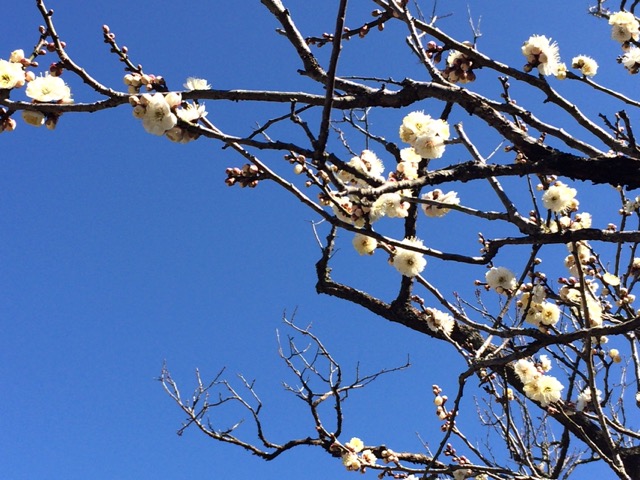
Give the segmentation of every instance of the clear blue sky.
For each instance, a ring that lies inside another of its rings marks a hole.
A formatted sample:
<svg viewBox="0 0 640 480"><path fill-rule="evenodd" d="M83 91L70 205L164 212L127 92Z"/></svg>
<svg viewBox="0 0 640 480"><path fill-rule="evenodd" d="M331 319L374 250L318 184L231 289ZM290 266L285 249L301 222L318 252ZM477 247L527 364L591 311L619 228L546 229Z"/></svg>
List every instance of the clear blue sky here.
<svg viewBox="0 0 640 480"><path fill-rule="evenodd" d="M224 168L244 163L231 152L205 139L183 146L146 134L127 106L91 115L64 115L55 132L19 124L16 132L0 135L0 358L0 478L4 480L60 479L81 480L207 478L351 478L338 461L306 448L267 464L235 448L214 443L193 429L177 437L183 416L156 382L164 359L186 393L191 387L196 366L207 379L225 365L230 379L238 372L255 379L266 407L269 432L276 441L312 433L310 420L280 386L282 380L292 381L277 357L275 335L283 313L298 310L299 324L310 324L348 371L360 360L366 372L400 364L410 355L413 368L383 380L348 401L345 440L356 434L369 444L384 443L398 450L421 450L416 431L426 440L437 425L432 410L431 384L455 385L452 365L459 365L452 350L333 298L316 296L313 267L319 253L309 222L318 219L273 185L265 184L252 191L224 186ZM171 88L180 89L187 75L205 77L217 88L320 90L295 73L300 63L284 39L273 32L277 25L259 1L206 2L48 0L69 55L102 82L123 90L121 66L102 41L101 26L107 23L145 71L163 75ZM531 33L545 34L559 40L565 62L578 53L589 53L601 62L600 80L635 85L615 62L618 46L609 39L608 25L586 16L587 1L571 0L559 12L555 2L471 2L473 16L482 15L482 51L521 67L520 45ZM346 44L340 74L426 77L404 46L402 32L391 29ZM350 235L344 235L336 260L336 276L391 299L399 278L381 253L370 259L357 258L350 246ZM19 47L28 52L36 40L41 22L33 3L21 1L5 4L0 21L0 59ZM262 106L207 102L209 118L227 132L243 134L273 113ZM338 1L286 1L305 36L334 30L332 14ZM484 269L454 271L434 260L430 274L444 291L472 292L474 278L482 278ZM463 40L470 37L465 2L441 2L440 14L455 13L438 24ZM405 110L374 116L374 128L392 140ZM373 2L352 2L346 23L352 27L370 19ZM454 216L423 235L441 249L441 234L458 231ZM70 78L76 102L99 98ZM468 225L470 236L461 242L475 249L475 225ZM265 156L272 164L287 168L277 155ZM496 145L479 142L486 154ZM229 425L239 418L231 415L222 422ZM327 58L328 46L318 56Z"/></svg>

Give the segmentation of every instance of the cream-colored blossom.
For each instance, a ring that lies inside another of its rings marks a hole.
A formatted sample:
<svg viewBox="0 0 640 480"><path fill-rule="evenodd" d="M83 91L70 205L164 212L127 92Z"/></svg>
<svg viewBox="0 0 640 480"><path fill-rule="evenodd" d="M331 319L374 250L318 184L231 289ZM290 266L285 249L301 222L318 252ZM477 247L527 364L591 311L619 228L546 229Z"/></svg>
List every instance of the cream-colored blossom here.
<svg viewBox="0 0 640 480"><path fill-rule="evenodd" d="M347 442L344 446L353 452L358 453L362 451L364 447L364 443L363 442L360 438L356 437L352 437L349 442Z"/></svg>
<svg viewBox="0 0 640 480"><path fill-rule="evenodd" d="M522 45L522 53L527 59L528 65L532 68L538 68L539 73L546 76L551 75L556 75L560 62L558 44L545 36L539 35L533 35Z"/></svg>
<svg viewBox="0 0 640 480"><path fill-rule="evenodd" d="M185 89L192 91L195 90L208 90L212 87L208 83L206 79L199 78L193 77L188 77L184 85Z"/></svg>
<svg viewBox="0 0 640 480"><path fill-rule="evenodd" d="M373 204L369 213L369 218L372 223L384 216L392 218L404 218L408 215L409 203L403 200L400 192L391 192L380 195Z"/></svg>
<svg viewBox="0 0 640 480"><path fill-rule="evenodd" d="M361 255L372 255L377 247L377 240L369 236L364 234L356 233L353 239L353 245L357 252Z"/></svg>
<svg viewBox="0 0 640 480"><path fill-rule="evenodd" d="M21 64L0 59L0 90L18 88L25 84L25 73L21 65Z"/></svg>
<svg viewBox="0 0 640 480"><path fill-rule="evenodd" d="M25 58L24 50L22 49L17 49L13 51L12 51L9 58L9 61L13 63L21 63Z"/></svg>
<svg viewBox="0 0 640 480"><path fill-rule="evenodd" d="M592 224L592 215L586 212L582 212L575 215L575 219L571 222L570 226L570 230L577 230L582 229L591 228Z"/></svg>
<svg viewBox="0 0 640 480"><path fill-rule="evenodd" d="M640 37L640 25L638 21L631 12L621 11L609 15L609 24L612 25L612 39L613 39L621 43L627 42L631 40L638 41Z"/></svg>
<svg viewBox="0 0 640 480"><path fill-rule="evenodd" d="M429 327L432 331L438 332L442 332L449 336L451 335L455 322L454 318L449 314L436 309L431 308L427 308L425 312L427 316L427 323Z"/></svg>
<svg viewBox="0 0 640 480"><path fill-rule="evenodd" d="M546 355L540 355L540 356L538 364L540 369L545 373L551 370L552 366L551 367L551 362L548 356Z"/></svg>
<svg viewBox="0 0 640 480"><path fill-rule="evenodd" d="M351 452L345 452L342 456L342 462L346 469L352 471L356 471L361 468L361 464L360 460L356 454Z"/></svg>
<svg viewBox="0 0 640 480"><path fill-rule="evenodd" d="M422 253L400 247L396 247L396 251L391 260L394 267L403 275L407 277L414 277L422 272L426 266L427 262ZM414 237L402 239L402 244L423 249L424 246L422 241Z"/></svg>
<svg viewBox="0 0 640 480"><path fill-rule="evenodd" d="M403 118L402 125L400 126L399 135L402 141L410 144L414 143L417 137L426 127L432 120L430 116L421 111L415 111L408 114Z"/></svg>
<svg viewBox="0 0 640 480"><path fill-rule="evenodd" d="M366 465L375 465L377 458L370 448L362 451L361 456L361 461Z"/></svg>
<svg viewBox="0 0 640 480"><path fill-rule="evenodd" d="M401 139L412 146L417 154L423 158L431 159L440 158L444 154L445 146L445 141L449 139L450 135L449 126L447 122L441 119L434 119L420 111L414 111L404 117L399 133Z"/></svg>
<svg viewBox="0 0 640 480"><path fill-rule="evenodd" d="M396 178L400 175L402 179L413 180L418 178L418 168L422 157L416 153L412 147L409 147L401 149L400 154L401 161L397 164L396 171Z"/></svg>
<svg viewBox="0 0 640 480"><path fill-rule="evenodd" d="M559 401L561 397L561 392L565 387L555 377L547 375L541 375L538 377L533 379L532 381L525 383L523 389L526 396L532 400L539 402L543 408L551 404Z"/></svg>
<svg viewBox="0 0 640 480"><path fill-rule="evenodd" d="M487 285L498 293L502 294L515 289L516 287L516 279L514 274L508 269L504 267L493 267L486 272L485 277Z"/></svg>
<svg viewBox="0 0 640 480"><path fill-rule="evenodd" d="M152 95L146 94L142 96L146 104L146 109L144 117L142 118L143 126L147 132L156 135L162 135L169 130L176 126L177 118L175 114L171 112L170 107L162 93L156 93Z"/></svg>
<svg viewBox="0 0 640 480"><path fill-rule="evenodd" d="M621 57L620 61L629 72L631 74L637 74L640 69L640 48L633 46Z"/></svg>
<svg viewBox="0 0 640 480"><path fill-rule="evenodd" d="M420 162L422 157L416 153L414 149L411 147L407 147L400 150L400 157L403 163L404 162L409 162L418 163Z"/></svg>
<svg viewBox="0 0 640 480"><path fill-rule="evenodd" d="M542 197L542 200L544 207L556 213L564 213L570 210L577 208L577 201L575 198L577 190L568 186L561 182L556 182L555 184L549 187Z"/></svg>
<svg viewBox="0 0 640 480"><path fill-rule="evenodd" d="M204 104L187 103L186 106L176 109L176 116L181 120L188 123L196 123L200 119L206 117L207 113Z"/></svg>
<svg viewBox="0 0 640 480"><path fill-rule="evenodd" d="M556 69L555 76L558 80L565 80L567 76L567 68L566 64L561 62L562 63L559 63Z"/></svg>
<svg viewBox="0 0 640 480"><path fill-rule="evenodd" d="M540 373L532 362L526 359L519 359L514 366L515 373L516 373L523 384L529 383L541 375Z"/></svg>
<svg viewBox="0 0 640 480"><path fill-rule="evenodd" d="M576 406L576 411L583 411L587 405L592 402L592 393L590 387L587 387L579 394L577 399ZM602 393L599 389L596 389L596 401L600 403Z"/></svg>
<svg viewBox="0 0 640 480"><path fill-rule="evenodd" d="M421 198L425 200L431 200L440 202L444 204L455 205L459 205L460 201L455 191L450 191L444 194L441 189L436 189L426 193ZM426 216L431 217L441 217L450 212L449 208L440 207L435 205L426 204L422 204L422 209Z"/></svg>
<svg viewBox="0 0 640 480"><path fill-rule="evenodd" d="M581 70L581 73L585 76L592 77L596 74L598 69L598 65L596 61L592 58L584 55L580 55L572 58L572 68Z"/></svg>
<svg viewBox="0 0 640 480"><path fill-rule="evenodd" d="M165 94L164 99L171 109L175 109L179 107L181 105L182 101L182 94L179 92L169 92Z"/></svg>
<svg viewBox="0 0 640 480"><path fill-rule="evenodd" d="M61 77L46 74L45 76L41 76L28 83L25 92L26 95L37 102L42 102L51 103L56 102L71 103L71 92L69 88Z"/></svg>
<svg viewBox="0 0 640 480"><path fill-rule="evenodd" d="M540 320L540 324L548 327L553 326L559 321L560 317L560 311L559 307L555 304L550 302L543 302L541 305Z"/></svg>

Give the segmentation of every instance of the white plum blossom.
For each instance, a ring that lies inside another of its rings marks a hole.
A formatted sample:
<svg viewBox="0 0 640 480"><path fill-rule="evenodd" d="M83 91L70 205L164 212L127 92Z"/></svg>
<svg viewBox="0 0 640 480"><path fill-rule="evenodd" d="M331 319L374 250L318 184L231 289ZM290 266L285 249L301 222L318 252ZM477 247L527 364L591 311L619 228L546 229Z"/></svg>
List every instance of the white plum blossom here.
<svg viewBox="0 0 640 480"><path fill-rule="evenodd" d="M369 236L364 234L356 233L353 239L353 245L357 252L361 255L372 255L377 247L377 240Z"/></svg>
<svg viewBox="0 0 640 480"><path fill-rule="evenodd" d="M577 399L576 406L576 410L580 412L584 410L587 405L592 402L592 393L590 387L587 387L579 394ZM599 389L596 389L596 401L600 403L602 393Z"/></svg>
<svg viewBox="0 0 640 480"><path fill-rule="evenodd" d="M0 90L18 88L25 84L25 73L21 65L21 64L0 59Z"/></svg>
<svg viewBox="0 0 640 480"><path fill-rule="evenodd" d="M427 315L427 321L429 328L433 331L438 332L442 332L449 336L451 335L455 322L454 318L449 314L436 309L428 308L424 311Z"/></svg>
<svg viewBox="0 0 640 480"><path fill-rule="evenodd" d="M377 458L374 453L370 449L366 449L361 452L361 461L366 465L375 465Z"/></svg>
<svg viewBox="0 0 640 480"><path fill-rule="evenodd" d="M575 198L577 194L577 190L559 181L549 187L542 197L542 201L545 208L550 210L555 213L564 213L570 210L576 210L579 203Z"/></svg>
<svg viewBox="0 0 640 480"><path fill-rule="evenodd" d="M142 96L146 109L145 113L142 119L145 130L149 133L156 135L163 135L169 130L176 126L177 118L175 114L171 112L170 106L167 102L164 95L158 92L152 95L146 94Z"/></svg>
<svg viewBox="0 0 640 480"><path fill-rule="evenodd" d="M46 74L45 76L40 76L29 82L24 93L37 102L53 103L54 102L71 103L71 92L69 88L61 77Z"/></svg>
<svg viewBox="0 0 640 480"><path fill-rule="evenodd" d="M532 400L539 402L542 407L546 407L551 404L558 402L561 398L561 392L564 388L561 382L552 376L546 375L540 375L524 385L523 389L526 396Z"/></svg>
<svg viewBox="0 0 640 480"><path fill-rule="evenodd" d="M208 90L212 87L208 83L206 79L199 78L193 77L188 77L184 85L185 89L192 91L195 90Z"/></svg>
<svg viewBox="0 0 640 480"><path fill-rule="evenodd" d="M427 263L424 255L418 252L400 247L396 247L396 251L391 260L394 267L403 275L407 277L414 277L423 271ZM412 246L412 247L423 248L424 246L422 241L414 237L402 239L402 244Z"/></svg>
<svg viewBox="0 0 640 480"><path fill-rule="evenodd" d="M515 373L516 373L523 384L526 384L532 381L541 375L535 366L534 363L526 359L519 359L514 366Z"/></svg>
<svg viewBox="0 0 640 480"><path fill-rule="evenodd" d="M514 290L516 287L516 279L514 274L508 269L504 267L493 267L486 272L485 277L487 285L498 293L501 294Z"/></svg>
<svg viewBox="0 0 640 480"><path fill-rule="evenodd" d="M533 35L522 46L522 53L527 59L529 69L537 67L540 74L547 76L556 74L560 65L559 50L557 43L542 35Z"/></svg>
<svg viewBox="0 0 640 480"><path fill-rule="evenodd" d="M345 443L345 447L351 451L355 453L357 453L361 452L364 448L364 444L362 440L360 438L356 437L352 437L349 442Z"/></svg>
<svg viewBox="0 0 640 480"><path fill-rule="evenodd" d="M22 49L17 49L13 51L12 51L9 58L9 61L13 63L21 63L25 58L24 50Z"/></svg>
<svg viewBox="0 0 640 480"><path fill-rule="evenodd" d="M346 469L352 471L356 471L361 468L361 464L360 460L356 454L351 452L345 452L342 456L342 462Z"/></svg>
<svg viewBox="0 0 640 480"><path fill-rule="evenodd" d="M392 218L405 218L408 214L409 203L402 199L403 194L396 192L391 192L380 195L373 204L369 213L369 218L372 223L384 216Z"/></svg>
<svg viewBox="0 0 640 480"><path fill-rule="evenodd" d="M514 370L517 375L523 384L523 389L526 396L531 399L538 402L544 407L559 401L561 397L561 392L564 387L555 377L543 374L535 365L534 363L526 359L520 359L514 363ZM544 355L540 357L540 366L542 371L549 371L551 367L550 363Z"/></svg>
<svg viewBox="0 0 640 480"><path fill-rule="evenodd" d="M444 193L439 188L425 194L421 198L425 200L431 200L440 202L444 204L455 205L459 205L460 201L455 191L451 191ZM450 212L449 208L440 207L435 205L423 204L422 209L426 216L431 217L441 217Z"/></svg>
<svg viewBox="0 0 640 480"><path fill-rule="evenodd" d="M544 302L541 304L542 308L540 314L540 325L548 327L553 326L559 321L560 317L560 311L559 307L555 304L550 302Z"/></svg>
<svg viewBox="0 0 640 480"><path fill-rule="evenodd" d="M572 68L581 70L581 73L585 76L589 77L593 77L597 72L598 68L598 64L593 58L583 55L576 56L572 60Z"/></svg>
<svg viewBox="0 0 640 480"><path fill-rule="evenodd" d="M609 24L612 25L612 31L611 35L613 39L621 43L627 42L631 40L638 41L640 37L640 25L638 21L631 12L620 11L610 15L609 20Z"/></svg>
<svg viewBox="0 0 640 480"><path fill-rule="evenodd" d="M447 122L441 119L434 119L420 111L414 111L405 116L399 131L401 140L411 145L414 149L417 155L423 158L430 159L440 158L444 154L445 146L445 141L449 139L450 135L449 126Z"/></svg>
<svg viewBox="0 0 640 480"><path fill-rule="evenodd" d="M401 160L396 167L396 172L402 175L402 178L408 180L413 180L418 178L418 168L422 157L416 153L412 147L401 148L400 155Z"/></svg>
<svg viewBox="0 0 640 480"><path fill-rule="evenodd" d="M558 64L555 74L555 77L559 80L565 80L567 76L567 71L568 71L567 67L565 63L562 62Z"/></svg>
<svg viewBox="0 0 640 480"><path fill-rule="evenodd" d="M540 355L539 361L538 364L540 369L545 373L551 370L551 362L548 356L546 355Z"/></svg>
<svg viewBox="0 0 640 480"><path fill-rule="evenodd" d="M199 119L204 118L207 114L204 104L187 103L186 106L176 109L176 116L181 120L188 123L196 123Z"/></svg>
<svg viewBox="0 0 640 480"><path fill-rule="evenodd" d="M629 72L631 74L637 74L640 69L640 48L633 46L621 57L620 61Z"/></svg>
<svg viewBox="0 0 640 480"><path fill-rule="evenodd" d="M422 157L416 153L412 147L407 147L400 150L400 157L403 162L411 162L416 164L420 162Z"/></svg>

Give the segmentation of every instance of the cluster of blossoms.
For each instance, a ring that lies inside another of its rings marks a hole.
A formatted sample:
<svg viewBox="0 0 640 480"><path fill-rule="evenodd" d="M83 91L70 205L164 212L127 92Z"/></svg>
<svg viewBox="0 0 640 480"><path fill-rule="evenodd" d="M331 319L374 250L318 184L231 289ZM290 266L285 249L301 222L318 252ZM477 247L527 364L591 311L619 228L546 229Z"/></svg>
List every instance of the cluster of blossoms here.
<svg viewBox="0 0 640 480"><path fill-rule="evenodd" d="M531 72L534 68L538 69L539 73L546 76L553 75L560 79L565 79L567 75L567 66L560 61L559 50L557 43L542 35L533 35L522 45L522 53L527 59L527 63L524 67L525 72ZM580 70L583 76L592 77L597 73L598 65L594 59L585 55L578 55L572 59L571 67Z"/></svg>
<svg viewBox="0 0 640 480"><path fill-rule="evenodd" d="M451 50L446 60L447 66L442 73L447 80L452 83L468 83L473 81L477 78L475 74L472 70L474 66L473 60L465 54L455 50ZM474 46L469 42L464 42L464 44L472 48Z"/></svg>
<svg viewBox="0 0 640 480"><path fill-rule="evenodd" d="M540 285L535 285L523 293L517 303L518 307L524 310L525 321L530 324L545 332L559 321L560 317L560 309L556 304L546 301L546 295L544 287Z"/></svg>
<svg viewBox="0 0 640 480"><path fill-rule="evenodd" d="M420 111L414 111L405 116L400 127L399 134L402 141L411 145L417 154L421 157L427 159L437 159L443 156L445 149L445 143L450 137L450 132L448 123L441 119L434 119Z"/></svg>
<svg viewBox="0 0 640 480"><path fill-rule="evenodd" d="M402 148L400 152L401 161L396 165L396 171L391 173L389 179L390 181L411 180L417 179L419 175L418 169L421 158L412 147Z"/></svg>
<svg viewBox="0 0 640 480"><path fill-rule="evenodd" d="M620 11L610 15L609 19L609 23L612 27L611 35L612 39L621 43L623 51L625 51L624 55L617 58L618 62L623 64L630 74L637 74L640 70L640 49L633 45L632 42L637 42L640 38L640 24L632 12Z"/></svg>
<svg viewBox="0 0 640 480"><path fill-rule="evenodd" d="M573 244L567 244L567 247L570 253L565 258L564 265L569 270L570 276L579 277L581 271L585 274L592 274L592 271L585 268L596 260L592 255L591 249L587 241L580 241Z"/></svg>
<svg viewBox="0 0 640 480"><path fill-rule="evenodd" d="M327 195L320 193L319 198L321 204L331 207L335 215L341 220L360 228L364 227L368 221L374 223L383 217L398 218L403 218L408 215L409 203L403 199L403 196L412 196L410 191L383 193L372 203L368 203L355 196L339 196L337 193L331 192Z"/></svg>
<svg viewBox="0 0 640 480"><path fill-rule="evenodd" d="M556 75L561 64L559 54L559 49L557 43L542 35L533 35L522 45L522 53L527 59L527 63L524 67L525 72L530 72L536 67L540 74L547 76L552 75Z"/></svg>
<svg viewBox="0 0 640 480"><path fill-rule="evenodd" d="M446 193L439 189L435 189L422 195L421 199L424 200L436 201L442 204L455 205L460 205L460 200L455 191L450 191ZM451 209L431 204L423 204L422 209L426 216L431 217L441 217L450 212Z"/></svg>
<svg viewBox="0 0 640 480"><path fill-rule="evenodd" d="M559 401L561 397L561 392L564 387L555 377L546 374L551 368L551 364L548 358L544 355L542 355L539 362L534 363L526 359L521 359L516 362L514 366L515 371L524 386L523 389L526 396L530 399L539 402L542 407L546 407Z"/></svg>
<svg viewBox="0 0 640 480"><path fill-rule="evenodd" d="M561 287L559 291L560 298L566 303L569 304L575 316L582 317L585 321L588 316L589 323L587 327L596 327L603 325L603 316L604 312L601 304L597 296L598 284L590 280L585 280L584 287L585 294L583 300L582 285L574 279L569 279L566 284Z"/></svg>
<svg viewBox="0 0 640 480"><path fill-rule="evenodd" d="M180 143L186 143L196 139L196 135L179 125L179 121L189 124L194 125L207 115L204 105L195 103L183 103L181 94L174 92L164 93L157 92L153 94L146 93L139 96L135 95L131 96L129 100L133 108L133 116L142 120L143 126L147 132L156 135L164 135L172 141Z"/></svg>
<svg viewBox="0 0 640 480"><path fill-rule="evenodd" d="M426 308L424 312L426 316L427 323L430 329L435 332L439 332L443 333L447 336L451 336L455 322L454 318L449 314L433 308Z"/></svg>
<svg viewBox="0 0 640 480"><path fill-rule="evenodd" d="M545 208L555 213L566 213L578 210L579 203L576 198L577 190L568 186L560 181L556 181L553 185L549 186L542 197L542 201Z"/></svg>
<svg viewBox="0 0 640 480"><path fill-rule="evenodd" d="M424 257L424 255L416 251L407 249L400 247L396 247L395 252L390 259L390 263L404 276L409 277L414 277L422 272L426 266L427 261ZM424 246L423 241L413 237L402 239L402 244L418 248L423 248Z"/></svg>
<svg viewBox="0 0 640 480"><path fill-rule="evenodd" d="M353 174L345 170L339 170L337 174L340 179L343 183L361 187L369 186L368 179L383 180L382 174L384 171L384 166L381 160L377 157L375 153L369 150L363 150L359 156L355 156L346 164L357 173Z"/></svg>
<svg viewBox="0 0 640 480"><path fill-rule="evenodd" d="M554 233L558 232L558 231L575 230L590 228L592 224L592 215L586 212L576 214L572 219L570 216L565 215L559 216L555 222L551 222L548 226L549 232Z"/></svg>
<svg viewBox="0 0 640 480"><path fill-rule="evenodd" d="M378 243L376 239L364 234L356 233L353 239L353 245L357 252L361 255L372 255L377 247Z"/></svg>
<svg viewBox="0 0 640 480"><path fill-rule="evenodd" d="M353 437L350 441L344 444L343 451L341 456L343 464L347 470L354 471L360 471L364 472L366 466L375 465L377 458L370 449L364 449L364 445L361 439ZM340 448L336 443L332 448Z"/></svg>
<svg viewBox="0 0 640 480"><path fill-rule="evenodd" d="M331 207L338 218L359 228L363 227L368 223L374 223L383 217L398 218L405 218L408 214L410 203L402 198L412 196L410 189L394 192L390 192L380 195L374 200L362 199L358 194L342 195L334 192L322 193L318 197L322 204ZM352 157L347 163L348 169L340 169L334 165L333 170L338 178L346 185L361 188L366 188L386 181L382 175L385 169L381 160L371 150L363 150L360 155ZM396 182L400 180L409 180L418 178L418 166L421 158L409 149L403 149L400 160L395 171L389 174L388 182ZM294 173L299 174L305 171L310 175L308 170L296 155L293 155ZM328 183L329 179L325 172L319 172L321 180Z"/></svg>
<svg viewBox="0 0 640 480"><path fill-rule="evenodd" d="M500 294L509 294L516 289L517 283L514 273L504 267L492 267L485 273L486 286Z"/></svg>
<svg viewBox="0 0 640 480"><path fill-rule="evenodd" d="M43 76L36 77L32 71L25 71L25 67L30 66L32 62L24 57L24 50L16 50L11 53L8 61L0 58L0 90L10 90L23 87L26 83L25 95L32 99L32 103L51 103L68 104L73 102L70 89L59 75L63 72L59 69L53 68ZM36 110L22 110L22 118L27 124L38 127L45 125L51 129L55 128L60 115L50 114L46 115ZM0 127L0 131L13 131L17 125L13 119L7 118Z"/></svg>

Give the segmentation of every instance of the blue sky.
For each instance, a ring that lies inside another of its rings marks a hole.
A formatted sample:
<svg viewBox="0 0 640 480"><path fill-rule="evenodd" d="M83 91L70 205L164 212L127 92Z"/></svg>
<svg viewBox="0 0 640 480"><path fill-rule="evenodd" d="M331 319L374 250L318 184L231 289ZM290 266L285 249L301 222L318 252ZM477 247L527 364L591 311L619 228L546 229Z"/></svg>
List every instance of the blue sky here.
<svg viewBox="0 0 640 480"><path fill-rule="evenodd" d="M410 354L413 368L382 380L348 400L345 440L356 434L369 443L385 443L398 450L421 450L416 431L426 440L437 425L432 410L431 384L455 385L454 351L336 299L315 295L314 264L320 254L309 222L319 219L273 185L264 184L252 191L224 186L224 168L244 163L231 152L203 139L183 146L146 134L126 105L118 109L89 115L64 115L55 132L19 124L17 131L0 136L3 154L0 164L0 376L4 385L0 403L0 478L11 480L52 479L138 479L297 476L313 479L349 477L339 461L305 448L268 464L235 448L215 443L193 429L177 437L183 416L155 381L165 360L185 392L191 388L196 366L207 379L226 366L230 379L238 372L254 379L265 404L270 431L276 441L311 433L309 419L279 385L289 377L277 356L275 333L284 312L296 311L300 325L309 323L348 371L359 361L368 372L403 363ZM180 89L187 75L207 78L215 88L321 90L296 73L299 62L283 38L274 33L275 23L261 4L244 0L221 6L198 0L181 6L165 1L95 2L47 1L70 55L101 82L123 90L121 66L102 41L101 25L107 23L147 72L163 75L171 88ZM614 61L618 51L605 23L586 16L587 2L572 0L555 16L556 2L538 2L523 9L518 1L472 2L471 13L482 16L482 51L521 67L520 44L532 33L546 34L558 40L567 57L588 52L601 62L600 81L625 90L635 85ZM347 43L338 72L345 75L425 76L408 52L398 27ZM400 276L387 265L383 254L370 259L357 258L345 233L336 258L336 277L391 299ZM32 2L11 2L0 19L0 59L16 48L31 49L41 21ZM283 112L269 107L207 102L210 119L228 133L247 133L256 124ZM332 14L338 1L286 1L305 36L333 30ZM484 276L482 267L460 269L432 261L433 276L445 292L473 293L473 279ZM438 25L463 40L470 37L464 1L440 5L443 14L453 12ZM373 114L374 127L392 139L406 110ZM437 247L444 235L462 231L454 216L423 235ZM352 2L346 24L353 26L370 19L371 2ZM97 99L74 79L68 78L77 102ZM469 224L457 247L473 248L478 225ZM283 172L289 167L273 153L266 159ZM487 155L496 146L487 140L479 145ZM483 193L475 187L462 187L470 195ZM325 59L330 50L325 46L318 56ZM231 416L222 423L231 424L239 418Z"/></svg>

